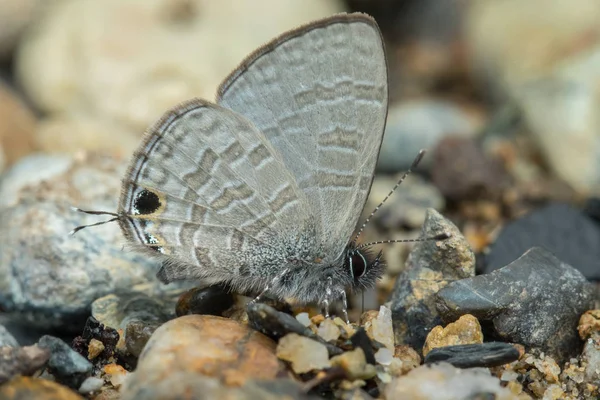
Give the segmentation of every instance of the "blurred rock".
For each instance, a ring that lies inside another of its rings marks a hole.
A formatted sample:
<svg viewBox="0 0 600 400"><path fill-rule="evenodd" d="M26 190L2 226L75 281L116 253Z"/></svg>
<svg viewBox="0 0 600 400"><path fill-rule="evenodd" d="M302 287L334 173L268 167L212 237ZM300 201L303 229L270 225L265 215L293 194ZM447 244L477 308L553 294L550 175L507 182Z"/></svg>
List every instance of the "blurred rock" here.
<svg viewBox="0 0 600 400"><path fill-rule="evenodd" d="M475 136L482 125L482 120L469 114L454 103L437 100L425 100L425 101L395 104L390 107L383 142L381 148L377 166L378 171L392 173L406 170L410 166L420 150L433 148L444 137L450 134L471 137ZM429 169L432 161L431 157L424 157L418 168Z"/></svg>
<svg viewBox="0 0 600 400"><path fill-rule="evenodd" d="M507 224L503 228L485 256L484 273L488 273L503 267L516 259L531 247L539 246L551 250L557 257L580 271L589 279L600 280L600 246L596 246L600 241L600 225L581 211L568 204L551 203Z"/></svg>
<svg viewBox="0 0 600 400"><path fill-rule="evenodd" d="M497 342L489 342L487 343L462 344L433 348L425 357L424 363L428 364L442 361L447 362L458 368L488 367L493 367L503 365L518 360L520 353L513 345L507 343Z"/></svg>
<svg viewBox="0 0 600 400"><path fill-rule="evenodd" d="M6 155L5 157L4 151L2 147L2 145L0 142L0 176L1 176L6 166Z"/></svg>
<svg viewBox="0 0 600 400"><path fill-rule="evenodd" d="M88 394L99 391L102 387L104 384L104 380L100 378L93 377L89 377L83 382L78 390L78 392L84 394Z"/></svg>
<svg viewBox="0 0 600 400"><path fill-rule="evenodd" d="M519 258L505 267L491 273L470 278L451 283L437 293L437 307L443 319L453 320L464 314L472 314L481 321L491 321L497 334L508 341L536 348L563 360L578 354L581 343L576 330L580 315L592 307L592 288L580 272L555 257L544 249L535 247L529 250Z"/></svg>
<svg viewBox="0 0 600 400"><path fill-rule="evenodd" d="M0 347L17 347L20 345L17 341L11 334L4 326L0 324Z"/></svg>
<svg viewBox="0 0 600 400"><path fill-rule="evenodd" d="M218 83L250 52L268 40L286 30L319 17L324 17L343 10L341 2L310 0L301 3L289 3L271 0L261 3L261 8L245 1L231 0L225 3L196 0L156 0L127 2L108 0L100 3L93 0L70 0L52 3L36 24L36 28L21 42L16 54L15 72L26 93L41 110L51 113L72 113L99 116L108 121L116 121L126 127L140 133L168 108L184 100L197 97L213 100Z"/></svg>
<svg viewBox="0 0 600 400"><path fill-rule="evenodd" d="M138 147L142 130L129 129L113 120L104 120L93 115L63 115L46 117L40 121L35 132L35 144L38 149L46 153L59 153L76 154L81 151L88 151L109 154L120 158L129 157Z"/></svg>
<svg viewBox="0 0 600 400"><path fill-rule="evenodd" d="M431 173L432 181L446 198L454 201L482 199L498 200L509 183L509 178L500 161L484 153L482 148L471 138L449 136L439 141L433 151Z"/></svg>
<svg viewBox="0 0 600 400"><path fill-rule="evenodd" d="M213 286L193 288L181 295L176 306L176 312L177 316L192 314L204 314L221 316L223 312L234 305L234 296L229 289L221 285L211 285Z"/></svg>
<svg viewBox="0 0 600 400"><path fill-rule="evenodd" d="M27 106L10 88L0 81L0 152L4 152L0 158L4 157L6 166L11 165L21 158L34 151L35 147L34 133L36 128L37 121L33 113ZM0 9L0 58L2 45L1 41L2 29L2 18L4 3ZM24 0L25 4L31 0Z"/></svg>
<svg viewBox="0 0 600 400"><path fill-rule="evenodd" d="M275 357L275 343L263 335L232 320L214 316L202 315L189 315L174 319L164 324L156 330L140 355L137 368L125 381L122 387L122 399L150 398L155 399L172 399L184 397L199 398L207 398L202 391L209 388L197 384L198 380L214 387L202 378L207 377L217 378L224 386L240 386L252 379L273 379L284 370L283 364Z"/></svg>
<svg viewBox="0 0 600 400"><path fill-rule="evenodd" d="M468 314L462 316L455 322L449 324L445 327L439 326L434 327L428 334L423 350L423 355L427 356L429 352L436 348L456 345L471 344L479 344L483 343L483 336L479 322L476 318Z"/></svg>
<svg viewBox="0 0 600 400"><path fill-rule="evenodd" d="M453 400L474 399L519 400L509 389L501 386L498 378L491 376L488 370L480 368L463 370L444 362L432 365L425 365L415 369L400 377L393 380L385 389L385 398L399 400L410 400L414 399L427 400Z"/></svg>
<svg viewBox="0 0 600 400"><path fill-rule="evenodd" d="M85 400L80 396L75 392L68 388L50 380L36 378L22 377L18 377L0 386L0 398L4 400L20 400L24 399L47 400Z"/></svg>
<svg viewBox="0 0 600 400"><path fill-rule="evenodd" d="M39 9L43 2L39 0L3 0L0 9L0 60L4 61L9 59L12 52L26 29L35 18L36 13Z"/></svg>
<svg viewBox="0 0 600 400"><path fill-rule="evenodd" d="M36 346L28 346L24 347L0 347L0 385L17 375L31 375L45 365L50 356L50 351Z"/></svg>
<svg viewBox="0 0 600 400"><path fill-rule="evenodd" d="M439 241L430 241L420 242L415 244L407 262L407 269L397 279L389 303L392 312L395 340L395 344L406 344L420 351L430 330L434 327L441 324L441 320L435 307L434 298L435 293L452 281L473 276L475 272L475 257L468 244L455 225L433 209L429 209L421 235L425 237L430 237L446 232L451 233L451 238Z"/></svg>
<svg viewBox="0 0 600 400"><path fill-rule="evenodd" d="M116 211L120 182L125 165L113 158L88 155L75 158L36 155L24 159L8 172L0 183L0 220L9 222L0 225L3 249L0 253L0 306L8 312L22 313L22 319L45 328L55 327L64 331L79 332L88 315L91 302L104 295L122 290L139 290L151 295L192 283L163 286L156 278L157 262L130 251L123 251L125 240L116 222L82 230L73 236L67 234L76 226L97 222L100 218L72 211L70 207L75 205L86 209Z"/></svg>
<svg viewBox="0 0 600 400"><path fill-rule="evenodd" d="M276 354L279 359L290 362L292 370L298 374L306 373L315 370L325 369L331 367L328 355L327 349L323 344L308 338L294 333L290 333L281 338L277 346Z"/></svg>
<svg viewBox="0 0 600 400"><path fill-rule="evenodd" d="M48 371L55 377L57 381L70 387L75 389L79 388L81 384L90 374L92 370L92 364L86 359L75 351L66 343L58 338L46 335L39 339L38 347L50 350L50 357L48 363Z"/></svg>
<svg viewBox="0 0 600 400"><path fill-rule="evenodd" d="M580 190L598 190L600 186L600 169L597 164L600 123L594 112L600 105L600 93L597 89L600 82L600 28L597 22L600 18L600 4L593 0L578 0L568 3L558 0L535 0L523 4L519 0L500 1L469 2L469 10L465 32L473 58L474 70L487 79L490 89L495 89L496 97L509 97L521 107L527 124L555 174L561 177Z"/></svg>

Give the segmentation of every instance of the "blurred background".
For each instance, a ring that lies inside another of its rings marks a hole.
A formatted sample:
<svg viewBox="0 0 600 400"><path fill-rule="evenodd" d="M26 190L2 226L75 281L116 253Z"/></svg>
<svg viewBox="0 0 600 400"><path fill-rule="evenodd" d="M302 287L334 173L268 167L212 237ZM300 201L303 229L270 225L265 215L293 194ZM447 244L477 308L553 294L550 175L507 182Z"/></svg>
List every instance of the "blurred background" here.
<svg viewBox="0 0 600 400"><path fill-rule="evenodd" d="M92 300L119 289L155 284L153 274L132 265L146 262L121 252L121 238L116 225L102 226L71 241L65 236L74 226L99 220L72 213L67 206L115 210L123 169L146 128L177 102L197 97L213 100L220 81L253 49L284 31L311 20L340 12L363 11L375 17L385 37L390 71L390 110L376 178L365 212L370 212L385 196L422 147L429 150L418 172L405 182L366 232L366 240L417 237L427 207L435 208L458 225L478 256L480 272L489 266L489 248L505 225L540 207L557 202L568 204L594 223L600 212L595 197L600 191L600 4L595 0L476 0L258 0L0 0L0 310L20 312L52 326L64 326L76 316L86 316ZM567 235L554 225L539 228L566 249L567 254L596 256L597 225L566 223L575 234ZM408 246L389 246L385 249L390 271L382 285L391 288L394 276L402 270ZM517 248L533 235L511 236ZM568 218L561 215L541 220L559 224ZM592 262L590 280L600 275L598 265ZM518 250L496 268L519 256L525 250ZM370 307L382 302L373 297Z"/></svg>

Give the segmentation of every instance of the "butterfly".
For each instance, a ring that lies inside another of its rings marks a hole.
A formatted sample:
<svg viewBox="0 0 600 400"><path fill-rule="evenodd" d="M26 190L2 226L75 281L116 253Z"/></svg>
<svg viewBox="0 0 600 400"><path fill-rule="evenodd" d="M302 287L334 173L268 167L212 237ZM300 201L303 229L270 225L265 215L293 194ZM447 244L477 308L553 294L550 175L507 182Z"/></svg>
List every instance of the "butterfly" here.
<svg viewBox="0 0 600 400"><path fill-rule="evenodd" d="M358 290L372 287L385 270L381 252L373 253L367 245L356 244L359 234L353 235L371 187L384 131L388 107L388 77L384 44L377 23L368 14L337 14L284 33L250 54L220 85L215 103L200 99L189 100L169 110L148 131L132 159L124 178L117 213L111 213L133 248L163 261L157 276L164 283L180 280L201 280L206 283L228 285L239 293L267 293L277 299L294 298L299 302L328 304L331 299L345 297L345 289Z"/></svg>

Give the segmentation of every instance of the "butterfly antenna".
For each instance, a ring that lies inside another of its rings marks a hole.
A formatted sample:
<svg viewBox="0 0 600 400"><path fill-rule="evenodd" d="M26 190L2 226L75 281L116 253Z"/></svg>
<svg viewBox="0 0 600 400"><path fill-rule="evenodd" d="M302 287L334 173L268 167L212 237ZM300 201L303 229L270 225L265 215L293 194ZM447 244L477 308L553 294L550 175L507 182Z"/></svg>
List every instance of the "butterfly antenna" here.
<svg viewBox="0 0 600 400"><path fill-rule="evenodd" d="M411 165L408 169L400 178L395 185L383 200L375 208L370 214L362 225L358 232L354 238L352 243L356 243L357 240L362 233L364 229L371 219L381 207L391 196L394 192L412 171L420 162L425 154L426 150L422 149L414 160Z"/></svg>
<svg viewBox="0 0 600 400"><path fill-rule="evenodd" d="M73 211L94 215L109 215L115 217L108 220L92 224L79 226L73 229L68 235L73 235L79 231L85 228L96 226L108 223L113 222L120 219L122 217L118 214L113 212L99 211L93 211L85 210L75 207L71 207Z"/></svg>
<svg viewBox="0 0 600 400"><path fill-rule="evenodd" d="M444 240L448 239L452 237L451 233L447 232L442 232L444 233L439 234L429 237L422 237L414 239L410 239L388 240L380 241L365 243L355 248L358 250L370 246L374 245L394 243L403 243L420 242L433 240L434 241Z"/></svg>

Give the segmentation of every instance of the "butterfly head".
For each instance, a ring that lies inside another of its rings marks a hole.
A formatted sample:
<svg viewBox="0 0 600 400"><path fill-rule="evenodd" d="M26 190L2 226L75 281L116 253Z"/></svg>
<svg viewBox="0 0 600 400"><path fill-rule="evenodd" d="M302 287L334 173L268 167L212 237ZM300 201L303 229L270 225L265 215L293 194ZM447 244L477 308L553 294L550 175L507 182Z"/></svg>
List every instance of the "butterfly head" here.
<svg viewBox="0 0 600 400"><path fill-rule="evenodd" d="M343 268L351 283L349 285L353 291L358 291L373 287L384 271L385 267L382 257L382 252L375 253L368 248L357 248L354 244L350 244L346 250L344 260Z"/></svg>

